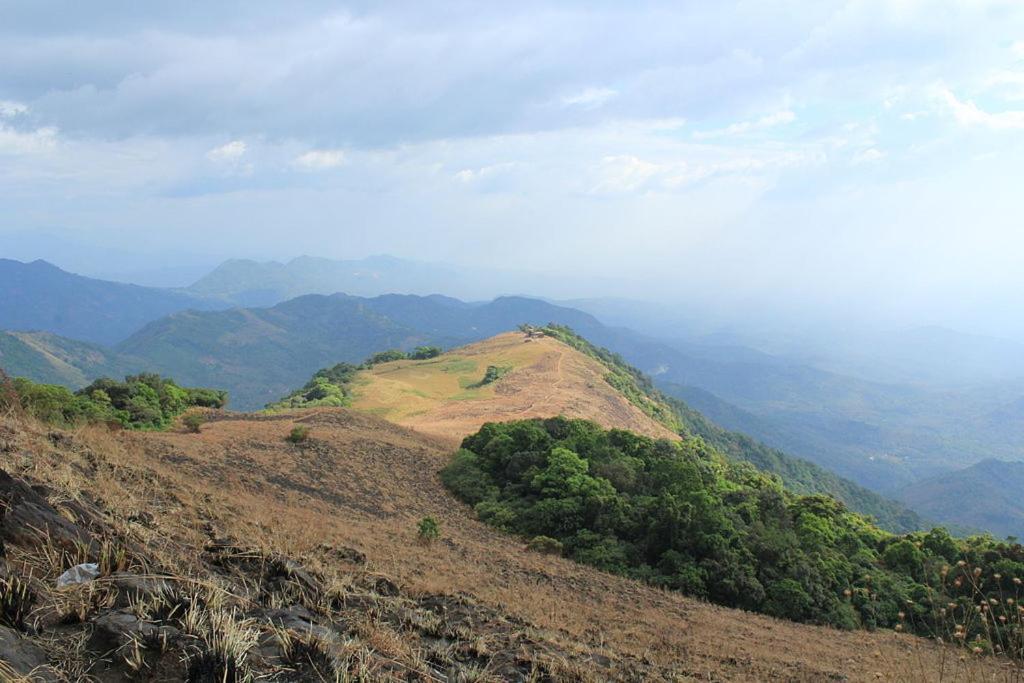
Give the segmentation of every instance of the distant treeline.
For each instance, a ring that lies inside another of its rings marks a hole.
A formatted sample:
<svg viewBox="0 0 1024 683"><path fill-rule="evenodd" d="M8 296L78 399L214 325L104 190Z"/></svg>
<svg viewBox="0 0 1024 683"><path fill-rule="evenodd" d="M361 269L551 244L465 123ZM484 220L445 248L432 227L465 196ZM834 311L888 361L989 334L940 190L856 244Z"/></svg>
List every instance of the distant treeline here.
<svg viewBox="0 0 1024 683"><path fill-rule="evenodd" d="M152 372L128 376L122 381L106 378L98 379L83 389L73 392L62 386L36 383L24 378L9 379L4 375L0 375L0 409L16 408L39 420L54 425L67 427L90 423L114 423L130 429L162 429L168 427L176 417L192 407L223 408L228 398L227 392L213 389L180 387L173 381Z"/></svg>

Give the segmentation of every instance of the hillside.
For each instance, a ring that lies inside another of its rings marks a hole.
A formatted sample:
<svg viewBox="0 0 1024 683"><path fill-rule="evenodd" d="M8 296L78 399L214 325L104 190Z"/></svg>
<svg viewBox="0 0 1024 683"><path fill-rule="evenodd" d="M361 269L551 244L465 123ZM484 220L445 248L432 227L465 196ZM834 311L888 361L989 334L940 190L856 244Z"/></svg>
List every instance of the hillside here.
<svg viewBox="0 0 1024 683"><path fill-rule="evenodd" d="M903 488L897 493L897 498L932 519L945 523L962 524L988 530L998 537L1012 536L1024 539L1024 503L1020 492L1024 490L1024 462L1008 462L996 460L986 460L964 469L920 481Z"/></svg>
<svg viewBox="0 0 1024 683"><path fill-rule="evenodd" d="M94 279L69 273L41 260L26 263L0 258L0 289L4 294L0 299L0 330L27 331L44 331L78 340L102 344L113 344L122 340L147 323L169 314L189 308L218 308L226 304L172 291Z"/></svg>
<svg viewBox="0 0 1024 683"><path fill-rule="evenodd" d="M0 369L9 369L9 374L29 377L39 382L63 385L75 389L81 388L94 378L101 376L122 376L140 365L101 346L60 337L46 332L0 332Z"/></svg>
<svg viewBox="0 0 1024 683"><path fill-rule="evenodd" d="M521 333L506 333L462 347L435 358L421 361L400 360L376 365L355 376L352 406L427 434L459 440L488 422L560 415L590 419L608 427L617 427L656 437L679 438L676 434L641 411L603 379L608 370L601 364L548 336L528 336ZM501 369L501 377L485 385L483 380L488 366Z"/></svg>
<svg viewBox="0 0 1024 683"><path fill-rule="evenodd" d="M188 670L220 680L225 657L254 674L285 680L332 680L339 670L369 680L526 680L567 681L770 680L986 680L1011 674L992 658L965 659L917 637L807 626L714 606L524 548L521 542L480 523L444 490L435 472L449 461L450 450L431 439L363 413L332 409L261 417L213 414L200 434L111 432L96 427L67 434L0 417L0 468L0 492L8 511L2 530L8 570L27 581L36 597L25 617L42 630L34 636L0 628L4 651L17 653L16 666L90 673L102 680L123 680L142 667L157 680L181 680ZM100 580L55 592L54 580L72 561L104 558ZM416 521L426 514L440 521L440 540L429 546L416 541ZM311 440L300 447L282 439L298 423L310 428ZM65 556L57 549L82 544L77 555Z"/></svg>
<svg viewBox="0 0 1024 683"><path fill-rule="evenodd" d="M601 350L567 328L548 326L545 334L508 333L454 350L439 357L420 361L404 359L367 368L348 364L323 369L303 387L273 405L278 408L326 405L354 406L429 433L458 439L471 433L485 422L560 414L590 419L606 426L624 427L653 436L686 434L700 436L734 460L748 461L763 471L777 475L791 490L801 493L824 493L839 499L853 510L872 516L884 529L909 532L926 526L919 516L899 503L889 500L804 460L793 458L742 434L724 430L682 402L657 392L648 378L614 354ZM499 374L492 383L481 383L491 367Z"/></svg>
<svg viewBox="0 0 1024 683"><path fill-rule="evenodd" d="M536 300L508 297L477 305L437 296L426 297L389 295L369 299L338 294L333 296L307 295L267 308L251 308L209 312L185 311L153 322L116 347L119 353L144 360L150 369L191 384L224 387L231 395L231 408L246 410L259 408L299 385L318 368L341 361L357 363L377 351L389 348L407 349L426 343L449 347L483 339L524 323L545 324L552 320L568 323L585 322L598 326L597 320L571 309L564 309Z"/></svg>

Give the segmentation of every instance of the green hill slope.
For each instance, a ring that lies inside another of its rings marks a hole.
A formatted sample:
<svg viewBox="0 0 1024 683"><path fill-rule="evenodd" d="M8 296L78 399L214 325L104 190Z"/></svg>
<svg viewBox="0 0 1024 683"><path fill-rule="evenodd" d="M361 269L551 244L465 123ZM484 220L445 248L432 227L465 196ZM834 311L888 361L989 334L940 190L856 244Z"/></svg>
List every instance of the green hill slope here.
<svg viewBox="0 0 1024 683"><path fill-rule="evenodd" d="M47 332L0 332L0 369L5 369L9 375L28 377L39 382L62 385L75 389L83 387L98 376L121 376L142 365L141 361L136 361L99 346L61 337Z"/></svg>
<svg viewBox="0 0 1024 683"><path fill-rule="evenodd" d="M619 355L594 345L567 327L547 326L545 332L602 361L609 368L608 381L618 388L643 410L671 428L700 437L730 457L751 463L761 471L776 475L792 491L805 494L826 494L842 502L851 509L874 518L881 527L893 531L912 531L926 526L920 516L900 503L883 497L808 461L789 456L743 434L723 429L680 400L666 395L656 388L650 378L624 361Z"/></svg>
<svg viewBox="0 0 1024 683"><path fill-rule="evenodd" d="M553 418L487 424L467 439L441 476L444 483L488 524L525 537L533 548L727 605L789 619L849 628L895 627L952 641L961 637L975 646L1024 655L1017 604L1024 567L1024 548L1017 542L1000 543L987 536L956 541L943 528L901 536L887 533L826 495L798 496L747 464L731 461L701 439L657 440L622 430L605 430L588 421Z"/></svg>
<svg viewBox="0 0 1024 683"><path fill-rule="evenodd" d="M997 460L986 460L969 467L917 482L902 489L897 494L899 499L931 518L943 523L968 525L987 530L1001 537L1012 536L1024 539L1024 498L1020 495L1024 488L1024 462L1009 462Z"/></svg>

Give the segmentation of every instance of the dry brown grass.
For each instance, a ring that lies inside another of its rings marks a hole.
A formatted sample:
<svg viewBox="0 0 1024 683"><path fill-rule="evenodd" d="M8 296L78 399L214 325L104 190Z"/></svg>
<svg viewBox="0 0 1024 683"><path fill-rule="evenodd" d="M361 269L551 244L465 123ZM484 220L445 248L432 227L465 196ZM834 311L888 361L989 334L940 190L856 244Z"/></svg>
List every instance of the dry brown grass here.
<svg viewBox="0 0 1024 683"><path fill-rule="evenodd" d="M114 524L149 552L150 562L183 575L200 566L199 553L211 536L228 535L264 552L292 556L336 582L323 599L343 604L354 580L373 583L377 574L396 581L405 593L375 607L366 605L347 656L355 667L367 647L396 662L389 672L417 670L430 681L429 652L414 647L407 634L443 630L460 639L466 658L480 655L479 680L488 680L487 657L510 648L529 648L534 662L545 662L537 680L765 680L1014 681L1014 671L997 658L980 657L914 637L889 633L848 632L787 622L706 604L554 557L525 550L521 542L486 527L444 490L436 474L450 456L448 444L354 411L327 409L263 417L223 416L208 420L200 434L110 432L99 428L80 429L69 438L10 419L0 429L0 467L50 484L59 499L99 506ZM396 600L428 601L439 595L451 596L442 621L419 610L400 623L387 620ZM69 559L36 555L13 559L40 581L52 581ZM457 603L465 599L494 611L493 622L507 625L490 636L473 615L459 621ZM358 579L324 545L359 549L369 560ZM427 514L440 521L441 538L429 547L417 542L417 521ZM298 423L311 427L312 438L300 448L283 440Z"/></svg>
<svg viewBox="0 0 1024 683"><path fill-rule="evenodd" d="M430 360L420 361L401 360L376 366L356 376L354 408L382 416L395 423L414 428L419 432L456 440L476 431L485 422L561 415L591 419L607 427L617 427L656 437L679 438L675 434L643 413L603 379L608 370L597 361L550 337L528 337L521 333L510 332L459 348ZM490 365L512 369L495 383L474 388Z"/></svg>

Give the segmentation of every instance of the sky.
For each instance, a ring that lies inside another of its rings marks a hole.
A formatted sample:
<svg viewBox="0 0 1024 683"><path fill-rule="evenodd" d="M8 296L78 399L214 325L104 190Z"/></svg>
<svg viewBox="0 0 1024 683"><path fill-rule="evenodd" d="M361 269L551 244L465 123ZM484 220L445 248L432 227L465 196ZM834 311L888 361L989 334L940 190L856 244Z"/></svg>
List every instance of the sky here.
<svg viewBox="0 0 1024 683"><path fill-rule="evenodd" d="M0 244L19 244L18 258L49 249L106 255L110 272L205 265L227 257L285 259L302 254L352 259L377 253L476 266L564 272L577 286L571 296L621 295L777 316L779 320L848 317L957 326L1003 336L1024 337L1019 302L1024 291L1024 4L1016 0L862 0L674 2L218 2L0 2Z"/></svg>

